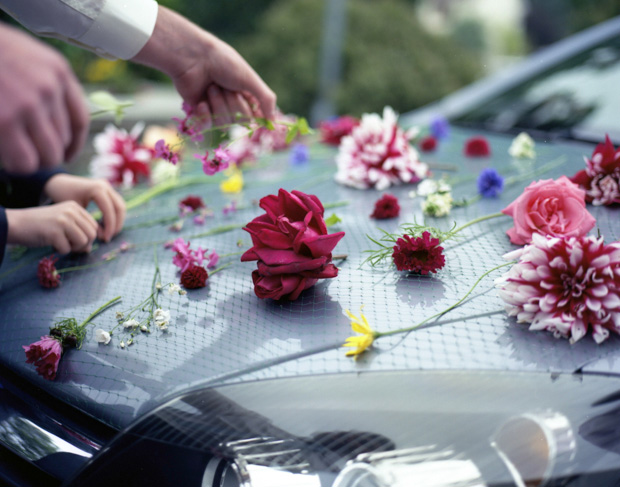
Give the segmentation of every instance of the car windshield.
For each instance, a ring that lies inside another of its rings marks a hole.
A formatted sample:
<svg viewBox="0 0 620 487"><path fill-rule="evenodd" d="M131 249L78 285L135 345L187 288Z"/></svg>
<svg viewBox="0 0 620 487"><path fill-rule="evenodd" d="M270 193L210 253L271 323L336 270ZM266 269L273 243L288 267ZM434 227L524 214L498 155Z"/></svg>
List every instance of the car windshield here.
<svg viewBox="0 0 620 487"><path fill-rule="evenodd" d="M620 39L614 38L578 54L563 62L492 98L487 98L452 120L458 124L505 132L525 130L583 140L598 140L603 132L615 138L620 137L620 120L617 115L617 108L620 104Z"/></svg>

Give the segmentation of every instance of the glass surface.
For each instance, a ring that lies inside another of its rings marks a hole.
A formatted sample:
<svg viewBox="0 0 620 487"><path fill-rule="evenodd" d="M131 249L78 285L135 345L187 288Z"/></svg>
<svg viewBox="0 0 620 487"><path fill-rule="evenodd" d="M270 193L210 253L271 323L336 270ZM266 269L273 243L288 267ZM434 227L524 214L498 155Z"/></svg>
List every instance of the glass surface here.
<svg viewBox="0 0 620 487"><path fill-rule="evenodd" d="M577 55L551 68L521 84L495 97L488 99L455 118L455 122L473 126L481 126L497 131L531 130L551 133L571 137L578 136L580 132L620 135L620 120L617 115L617 108L620 104L620 39L616 38L607 41Z"/></svg>

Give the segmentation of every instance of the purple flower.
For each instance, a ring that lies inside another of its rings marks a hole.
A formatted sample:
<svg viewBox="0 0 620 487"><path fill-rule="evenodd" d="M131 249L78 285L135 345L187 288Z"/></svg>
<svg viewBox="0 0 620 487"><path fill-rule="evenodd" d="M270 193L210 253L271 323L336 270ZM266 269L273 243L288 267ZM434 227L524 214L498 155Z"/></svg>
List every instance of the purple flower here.
<svg viewBox="0 0 620 487"><path fill-rule="evenodd" d="M436 115L432 120L430 124L430 131L433 136L437 139L444 139L448 137L450 133L450 125L447 119L440 115Z"/></svg>
<svg viewBox="0 0 620 487"><path fill-rule="evenodd" d="M504 179L494 168L486 168L481 171L477 181L478 191L481 196L487 198L495 198L502 192L504 184Z"/></svg>
<svg viewBox="0 0 620 487"><path fill-rule="evenodd" d="M290 160L291 164L296 165L300 165L306 163L309 159L309 149L307 145L298 143L292 147L290 155Z"/></svg>

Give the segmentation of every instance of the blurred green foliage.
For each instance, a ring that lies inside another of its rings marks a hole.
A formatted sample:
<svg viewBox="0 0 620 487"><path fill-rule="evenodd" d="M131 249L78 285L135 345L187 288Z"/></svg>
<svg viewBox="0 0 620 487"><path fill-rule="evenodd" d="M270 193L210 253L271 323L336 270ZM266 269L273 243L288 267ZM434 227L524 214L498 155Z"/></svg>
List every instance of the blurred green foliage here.
<svg viewBox="0 0 620 487"><path fill-rule="evenodd" d="M409 110L436 99L476 79L480 72L479 58L450 39L429 34L420 27L410 2L399 0L349 0L342 80L335 97L338 112L359 115L364 112L379 111L387 104L399 111ZM313 0L280 0L273 3L258 20L255 34L240 39L236 47L276 92L281 110L307 116L317 95L319 59L325 2Z"/></svg>

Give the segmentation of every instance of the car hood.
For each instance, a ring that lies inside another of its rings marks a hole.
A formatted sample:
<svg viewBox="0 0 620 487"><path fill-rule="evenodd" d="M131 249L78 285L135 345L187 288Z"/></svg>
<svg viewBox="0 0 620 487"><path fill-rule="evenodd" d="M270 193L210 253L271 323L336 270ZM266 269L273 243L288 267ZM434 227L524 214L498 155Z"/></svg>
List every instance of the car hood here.
<svg viewBox="0 0 620 487"><path fill-rule="evenodd" d="M308 163L292 165L286 153L276 154L245 172L246 185L234 214L222 215L221 208L232 200L210 182L169 192L129 212L126 229L114 242L99 247L90 256L66 257L57 262L58 268L102 262L103 254L117 250L123 240L135 247L91 269L64 273L59 289L40 289L36 277L37 260L45 253L33 251L3 265L0 295L2 305L0 355L2 363L49 393L118 429L175 394L200 386L305 375L394 370L474 370L570 373L581 370L616 374L619 370L618 338L614 336L600 346L587 336L574 345L547 332L532 332L506 315L492 283L504 270L486 277L462 305L417 331L379 339L371 350L357 360L347 357L341 345L353 333L345 309L359 315L361 307L373 330L385 331L413 325L457 302L484 272L503 262L502 255L514 249L505 233L513 221L505 216L467 228L461 238L445 244L446 267L433 276L418 276L363 264L365 251L376 247L368 237L380 237L380 228L393 232L401 222L424 221L419 198L411 198L415 185L389 189L400 200L401 214L397 219L378 221L369 217L381 192L356 190L337 185L333 180L336 150L313 145ZM189 292L186 296L160 295L160 306L172 313L168 332L136 333L133 346L119 347L123 328L116 328L110 345L97 344L93 332L97 327L110 331L117 323L113 313L139 305L148 295L158 257L163 283L178 282L179 276L172 262L173 253L161 243L182 235L193 244L224 254L238 253L250 247L250 238L240 227L261 213L255 201L281 188L315 194L327 205L326 216L336 213L342 221L330 229L347 233L333 253L349 255L346 260L338 261L339 277L320 281L293 302L262 301L254 294L251 273L256 263L240 263L239 255L223 256L221 262L233 264L209 278L207 287ZM507 153L512 138L487 134L493 155L485 158L464 158L463 143L474 133L453 128L450 138L433 154L420 154L433 168L436 178L444 173L453 179L455 201L475 197L478 171L492 165L520 182L508 185L500 198L483 199L465 207L454 209L449 217L426 222L444 229L503 209L518 196L530 181L573 174L584 166L583 155L590 156L593 146L538 142L536 161L514 160ZM55 381L46 381L26 362L22 346L38 340L60 317L75 317L79 322L107 300L119 295L123 302L99 316L89 328L83 348L65 351ZM179 235L155 220L175 215L179 200L188 194L199 194L215 212L204 226L196 226L188 219ZM618 240L620 232L617 209L590 207L607 242ZM191 235L236 224L235 230L196 238ZM554 160L555 168L540 175L533 172Z"/></svg>

